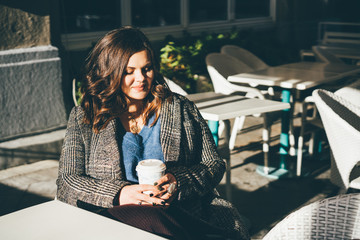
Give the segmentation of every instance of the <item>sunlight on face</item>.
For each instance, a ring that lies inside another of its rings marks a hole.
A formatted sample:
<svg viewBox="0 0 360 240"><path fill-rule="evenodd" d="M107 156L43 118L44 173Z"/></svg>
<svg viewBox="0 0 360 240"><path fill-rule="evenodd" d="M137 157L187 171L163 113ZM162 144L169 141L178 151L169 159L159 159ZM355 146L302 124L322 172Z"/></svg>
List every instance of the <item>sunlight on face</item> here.
<svg viewBox="0 0 360 240"><path fill-rule="evenodd" d="M126 96L131 100L142 100L147 96L150 91L151 85L154 78L154 73L152 64L149 58L146 50L143 50L132 55L129 60L127 67L125 71L125 75L121 83L121 89Z"/></svg>

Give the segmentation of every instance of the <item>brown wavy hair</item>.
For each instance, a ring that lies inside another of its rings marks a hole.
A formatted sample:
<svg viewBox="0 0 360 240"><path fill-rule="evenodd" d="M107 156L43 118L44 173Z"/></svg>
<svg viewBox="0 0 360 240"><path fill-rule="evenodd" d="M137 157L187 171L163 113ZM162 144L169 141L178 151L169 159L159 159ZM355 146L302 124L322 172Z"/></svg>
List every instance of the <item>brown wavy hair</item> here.
<svg viewBox="0 0 360 240"><path fill-rule="evenodd" d="M121 86L130 57L134 54L141 51L146 50L150 59L154 73L154 79L149 94L144 100L144 115L146 124L153 113L157 114L155 120L152 124L156 122L159 116L161 106L163 101L171 95L169 88L164 79L159 72L159 65L155 58L153 50L147 37L140 30L130 27L124 27L111 31L98 41L87 58L85 63L82 91L83 95L81 105L85 113L84 123L92 125L93 131L97 133L102 129L106 127L110 120L118 117L124 112L128 110L128 100L121 90Z"/></svg>

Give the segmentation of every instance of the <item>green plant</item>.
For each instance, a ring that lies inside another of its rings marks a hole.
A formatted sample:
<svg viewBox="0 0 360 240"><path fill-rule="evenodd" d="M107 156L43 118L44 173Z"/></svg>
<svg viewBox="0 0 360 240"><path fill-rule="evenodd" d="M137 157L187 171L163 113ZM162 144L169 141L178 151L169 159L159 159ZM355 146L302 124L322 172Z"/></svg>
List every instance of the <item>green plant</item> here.
<svg viewBox="0 0 360 240"><path fill-rule="evenodd" d="M81 82L76 80L76 78L74 78L72 82L72 93L73 101L75 105L75 106L79 106L81 103L82 98L81 87Z"/></svg>
<svg viewBox="0 0 360 240"><path fill-rule="evenodd" d="M161 54L160 55L161 60L160 63L160 72L166 77L173 80L189 93L193 93L196 92L196 83L199 78L199 75L206 75L207 73L205 61L205 58L208 53L214 52L218 52L222 45L239 43L241 34L239 31L230 31L232 32L216 34L215 33L207 34L203 34L199 37L191 37L188 33L184 39L180 39L177 41L168 41L166 45L160 50Z"/></svg>
<svg viewBox="0 0 360 240"><path fill-rule="evenodd" d="M191 51L189 47L184 45L182 46L177 46L174 42L170 42L160 50L162 53L160 56L161 59L160 64L160 72L166 77L173 80L177 83L188 92L194 87L195 81L193 67L193 62L192 62L194 55L197 55L196 51Z"/></svg>

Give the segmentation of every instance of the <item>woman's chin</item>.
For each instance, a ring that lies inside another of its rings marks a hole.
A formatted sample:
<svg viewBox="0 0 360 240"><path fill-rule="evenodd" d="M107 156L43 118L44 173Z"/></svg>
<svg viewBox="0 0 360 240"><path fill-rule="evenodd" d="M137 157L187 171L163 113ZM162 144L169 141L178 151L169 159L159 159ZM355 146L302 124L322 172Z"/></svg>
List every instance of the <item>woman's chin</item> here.
<svg viewBox="0 0 360 240"><path fill-rule="evenodd" d="M139 101L145 99L147 97L148 93L143 92L143 93L132 94L128 96L129 100Z"/></svg>

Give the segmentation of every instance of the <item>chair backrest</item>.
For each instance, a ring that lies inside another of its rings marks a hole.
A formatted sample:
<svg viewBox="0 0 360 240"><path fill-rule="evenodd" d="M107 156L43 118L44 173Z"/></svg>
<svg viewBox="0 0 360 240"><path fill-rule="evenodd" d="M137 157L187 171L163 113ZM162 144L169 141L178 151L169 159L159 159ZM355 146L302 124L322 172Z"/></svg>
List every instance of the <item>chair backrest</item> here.
<svg viewBox="0 0 360 240"><path fill-rule="evenodd" d="M312 49L314 53L315 57L318 61L328 63L332 63L345 64L341 59L337 57L333 54L327 50L323 47L319 46L313 46Z"/></svg>
<svg viewBox="0 0 360 240"><path fill-rule="evenodd" d="M331 175L331 181L335 184L344 189L349 189L350 175L352 178L356 176L351 176L351 172L360 160L360 107L331 92L317 88L312 94L323 123L324 127L329 143L335 162L332 166Z"/></svg>
<svg viewBox="0 0 360 240"><path fill-rule="evenodd" d="M308 240L317 238L316 239L360 239L360 193L354 193L352 194L341 195L317 201L313 203L303 207L296 211L290 214L269 231L263 239L264 240L282 240L295 239Z"/></svg>
<svg viewBox="0 0 360 240"><path fill-rule="evenodd" d="M177 84L173 81L167 78L164 78L169 87L171 91L177 93L181 95L186 96L188 93L184 90Z"/></svg>
<svg viewBox="0 0 360 240"><path fill-rule="evenodd" d="M254 93L257 97L264 98L259 90L251 87L237 85L230 83L227 79L228 76L246 72L254 71L250 67L235 58L225 54L219 53L211 53L206 56L205 62L206 61L208 71L213 84L214 90L216 93L229 94L239 91L247 93Z"/></svg>
<svg viewBox="0 0 360 240"><path fill-rule="evenodd" d="M335 90L335 94L340 96L354 104L360 106L360 79L357 80L349 85L343 87L336 91Z"/></svg>
<svg viewBox="0 0 360 240"><path fill-rule="evenodd" d="M245 49L235 45L224 45L221 49L221 53L223 53L231 56L234 57L243 62L254 70L260 70L268 68L269 66L259 58L255 55L249 51Z"/></svg>

